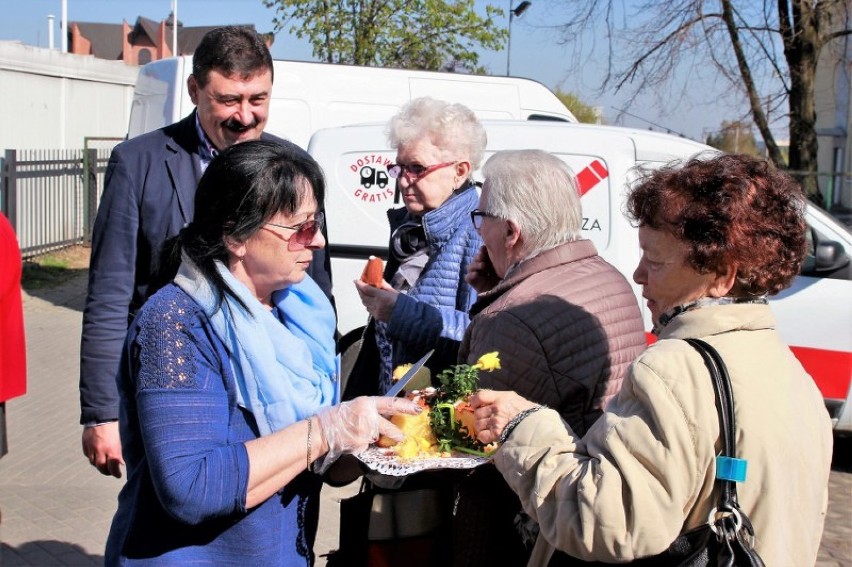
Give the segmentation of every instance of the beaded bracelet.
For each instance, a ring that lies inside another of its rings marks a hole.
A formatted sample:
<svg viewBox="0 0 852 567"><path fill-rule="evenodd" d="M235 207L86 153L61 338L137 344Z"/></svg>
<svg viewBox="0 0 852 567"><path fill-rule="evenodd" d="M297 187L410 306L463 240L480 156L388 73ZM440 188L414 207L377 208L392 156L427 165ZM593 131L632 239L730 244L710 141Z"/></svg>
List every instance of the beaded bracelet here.
<svg viewBox="0 0 852 567"><path fill-rule="evenodd" d="M312 424L313 418L312 416L308 418L307 441L307 469L310 470L311 468L312 444Z"/></svg>
<svg viewBox="0 0 852 567"><path fill-rule="evenodd" d="M514 429L520 422L531 414L546 407L545 405L541 404L522 411L509 421L503 429L497 443L502 445L508 438Z"/></svg>

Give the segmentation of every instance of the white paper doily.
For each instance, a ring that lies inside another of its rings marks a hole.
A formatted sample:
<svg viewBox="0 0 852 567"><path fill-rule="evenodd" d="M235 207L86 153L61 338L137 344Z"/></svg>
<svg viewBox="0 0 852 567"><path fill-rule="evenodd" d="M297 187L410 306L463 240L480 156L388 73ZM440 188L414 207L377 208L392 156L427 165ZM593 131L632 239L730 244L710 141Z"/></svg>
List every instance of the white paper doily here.
<svg viewBox="0 0 852 567"><path fill-rule="evenodd" d="M456 453L448 457L435 456L428 458L420 458L408 460L400 460L392 450L371 446L365 451L357 455L357 458L372 470L384 475L393 476L406 476L427 470L448 469L471 469L488 462L490 458Z"/></svg>

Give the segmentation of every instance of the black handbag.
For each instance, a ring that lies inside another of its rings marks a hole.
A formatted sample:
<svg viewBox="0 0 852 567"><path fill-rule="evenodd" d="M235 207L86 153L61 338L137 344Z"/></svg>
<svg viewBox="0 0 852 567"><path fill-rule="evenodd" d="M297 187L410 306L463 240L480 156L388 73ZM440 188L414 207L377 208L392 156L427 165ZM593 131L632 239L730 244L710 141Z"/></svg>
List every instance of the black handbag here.
<svg viewBox="0 0 852 567"><path fill-rule="evenodd" d="M721 453L717 460L717 482L720 488L719 501L709 514L707 524L683 533L660 555L638 559L628 564L633 566L662 567L765 567L764 563L754 548L754 529L749 519L739 506L735 481L736 471L735 423L733 407L733 398L728 371L718 352L710 345L700 339L685 339L688 343L700 353L710 373L716 397L720 425ZM576 565L605 565L597 562L585 562L559 553L549 562L549 567ZM732 474L720 473L720 462L723 470L731 463L735 469Z"/></svg>

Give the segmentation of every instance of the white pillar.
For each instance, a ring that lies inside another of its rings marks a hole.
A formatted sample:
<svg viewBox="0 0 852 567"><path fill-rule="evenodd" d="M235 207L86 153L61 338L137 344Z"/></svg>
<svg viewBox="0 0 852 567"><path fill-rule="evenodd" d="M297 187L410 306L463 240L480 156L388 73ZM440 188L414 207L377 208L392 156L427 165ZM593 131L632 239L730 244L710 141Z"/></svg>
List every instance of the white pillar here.
<svg viewBox="0 0 852 567"><path fill-rule="evenodd" d="M177 38L178 32L178 0L173 0L173 36L172 40L173 52L174 57L179 55L178 48Z"/></svg>
<svg viewBox="0 0 852 567"><path fill-rule="evenodd" d="M50 14L47 16L48 20L48 48L53 51L54 47L54 15Z"/></svg>
<svg viewBox="0 0 852 567"><path fill-rule="evenodd" d="M67 4L67 0L61 0L61 9L60 30L61 38L60 44L62 53L68 53L68 25Z"/></svg>

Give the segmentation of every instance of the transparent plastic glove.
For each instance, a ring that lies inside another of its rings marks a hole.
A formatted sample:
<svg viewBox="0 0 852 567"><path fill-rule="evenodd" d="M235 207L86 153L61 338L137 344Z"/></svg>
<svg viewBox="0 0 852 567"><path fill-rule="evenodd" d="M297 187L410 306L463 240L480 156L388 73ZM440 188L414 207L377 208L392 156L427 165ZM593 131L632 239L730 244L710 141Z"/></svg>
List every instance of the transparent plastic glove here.
<svg viewBox="0 0 852 567"><path fill-rule="evenodd" d="M401 441L404 437L402 432L384 417L399 413L415 415L422 411L422 407L413 401L402 398L382 397L360 397L353 400L322 409L317 415L329 450L323 459L318 472L323 473L340 455L349 453L356 454L366 449L372 443L378 440L380 434Z"/></svg>

